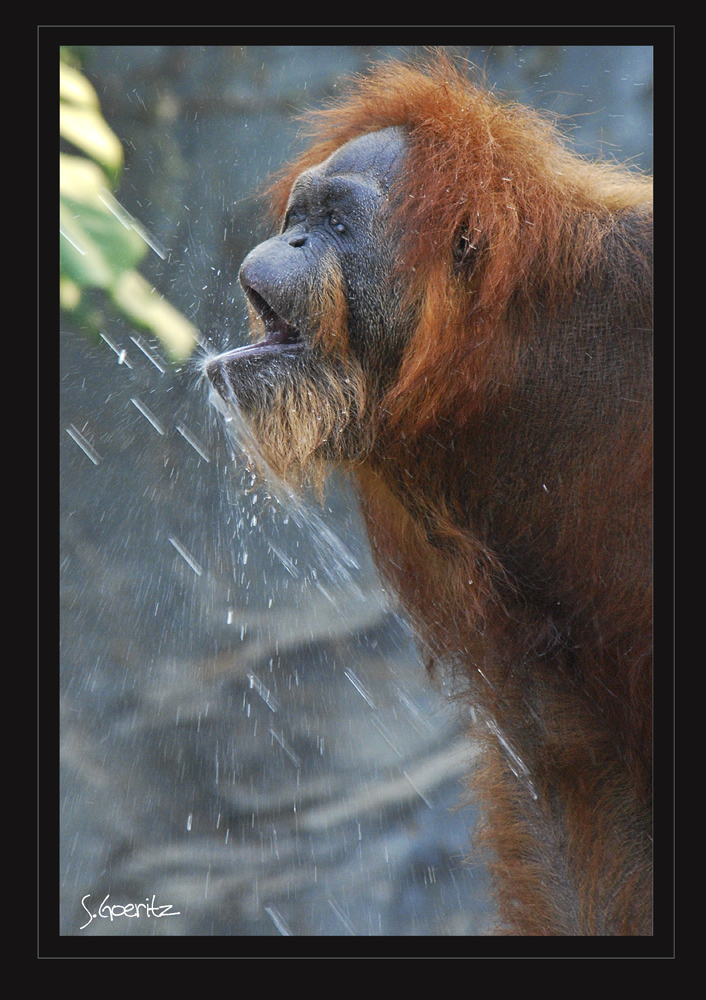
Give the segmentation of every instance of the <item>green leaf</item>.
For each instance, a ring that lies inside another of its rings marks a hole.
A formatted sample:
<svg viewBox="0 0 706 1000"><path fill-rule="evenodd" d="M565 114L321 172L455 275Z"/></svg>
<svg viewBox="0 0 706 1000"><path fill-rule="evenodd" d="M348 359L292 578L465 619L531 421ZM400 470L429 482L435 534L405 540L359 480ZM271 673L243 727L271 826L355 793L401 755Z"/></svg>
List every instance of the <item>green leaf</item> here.
<svg viewBox="0 0 706 1000"><path fill-rule="evenodd" d="M102 117L96 92L81 73L60 61L60 129L62 137L92 158L60 154L60 305L88 332L97 333L103 321L101 307L106 295L114 306L134 324L144 328L159 337L174 361L182 361L188 358L198 340L198 331L189 321L163 299L134 268L150 246L163 256L157 244L115 199L111 191L123 161L122 147Z"/></svg>
<svg viewBox="0 0 706 1000"><path fill-rule="evenodd" d="M96 165L85 159L60 154L60 259L62 271L81 286L110 287L115 284L124 270L132 268L144 255L148 246L129 222L129 216L123 211L121 218L112 207L115 202L105 185L105 176Z"/></svg>
<svg viewBox="0 0 706 1000"><path fill-rule="evenodd" d="M70 66L60 62L60 135L103 166L114 180L122 167L123 159L122 146L101 115L98 99L93 88L83 76Z"/></svg>

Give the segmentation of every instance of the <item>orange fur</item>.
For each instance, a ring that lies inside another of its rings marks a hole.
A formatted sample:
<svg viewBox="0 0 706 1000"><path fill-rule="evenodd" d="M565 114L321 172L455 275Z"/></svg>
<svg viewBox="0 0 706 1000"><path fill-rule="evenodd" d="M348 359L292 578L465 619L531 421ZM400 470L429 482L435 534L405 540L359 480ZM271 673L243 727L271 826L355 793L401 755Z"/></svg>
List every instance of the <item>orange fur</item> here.
<svg viewBox="0 0 706 1000"><path fill-rule="evenodd" d="M414 319L397 378L382 399L359 406L355 418L367 421L366 446L352 459L371 539L381 570L396 588L433 656L448 662L467 680L469 697L486 723L475 735L486 745L485 764L476 778L487 816L484 840L496 878L502 930L528 934L642 934L651 933L651 181L622 167L588 162L572 154L552 123L530 109L501 103L440 57L422 68L390 63L357 84L349 98L313 117L313 144L271 189L275 211L281 214L295 178L353 138L391 125L405 128L409 154L392 194L394 225L404 231L398 273L404 311ZM339 296L320 326L322 343L345 357L344 315Z"/></svg>

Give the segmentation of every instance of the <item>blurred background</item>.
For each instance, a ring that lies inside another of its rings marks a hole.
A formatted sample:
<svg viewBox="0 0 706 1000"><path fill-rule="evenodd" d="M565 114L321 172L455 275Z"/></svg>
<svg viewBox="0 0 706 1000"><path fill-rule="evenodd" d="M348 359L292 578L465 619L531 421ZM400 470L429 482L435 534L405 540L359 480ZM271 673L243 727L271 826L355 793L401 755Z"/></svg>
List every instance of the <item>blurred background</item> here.
<svg viewBox="0 0 706 1000"><path fill-rule="evenodd" d="M251 476L212 404L199 370L200 349L175 361L169 345L116 311L92 310L93 323L65 313L62 320L60 365L61 557L61 781L60 934L68 936L297 936L484 935L493 925L484 869L468 845L478 813L466 780L475 758L467 723L442 678L431 684L403 618L376 576L361 529L354 495L344 481L334 480L322 508L307 500L292 506ZM300 149L298 114L344 91L346 77L381 59L409 57L415 49L390 46L233 46L69 46L67 57L95 90L102 115L124 151L113 194L146 239L139 271L158 300L168 301L197 331L202 344L218 350L244 342L247 332L237 272L244 255L269 232L259 195L271 172ZM652 48L645 46L463 46L453 51L485 69L489 85L511 98L559 113L579 152L628 160L647 171L652 165ZM134 918L121 908L150 901ZM238 27L222 30L238 42Z"/></svg>

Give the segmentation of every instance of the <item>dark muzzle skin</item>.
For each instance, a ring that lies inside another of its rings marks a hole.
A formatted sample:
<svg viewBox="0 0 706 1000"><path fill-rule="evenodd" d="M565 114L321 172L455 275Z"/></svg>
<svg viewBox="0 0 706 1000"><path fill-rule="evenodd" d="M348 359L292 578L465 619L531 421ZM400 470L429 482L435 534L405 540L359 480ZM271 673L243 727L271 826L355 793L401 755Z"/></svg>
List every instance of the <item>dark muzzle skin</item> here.
<svg viewBox="0 0 706 1000"><path fill-rule="evenodd" d="M263 295L256 291L244 277L247 272L248 257L241 268L240 277L252 311L256 314L264 331L264 336L258 340L240 347L228 350L208 360L205 365L205 372L216 391L224 398L237 397L237 387L242 376L252 375L259 371L263 372L278 354L288 357L301 353L306 347L297 328L291 324L271 307Z"/></svg>
<svg viewBox="0 0 706 1000"><path fill-rule="evenodd" d="M304 171L293 184L282 232L255 247L240 265L239 280L247 298L255 331L261 335L259 340L209 359L204 366L206 374L219 395L236 399L254 376L275 378L286 364L301 362L303 354L317 353L313 346L322 321L322 289L326 288L333 270L338 275L348 303L348 336L354 351L362 357L374 340L380 340L377 298L388 283L393 257L391 242L388 262L381 266L380 235L390 197L390 189L404 159L407 143L403 129L392 127L364 135L345 144L317 167Z"/></svg>
<svg viewBox="0 0 706 1000"><path fill-rule="evenodd" d="M204 367L205 373L216 392L227 402L237 401L244 404L248 395L248 386L251 382L275 377L277 370L294 358L303 354L307 348L298 331L271 308L263 297L251 290L248 296L252 309L257 313L264 328L264 336L259 340L224 352L208 359Z"/></svg>

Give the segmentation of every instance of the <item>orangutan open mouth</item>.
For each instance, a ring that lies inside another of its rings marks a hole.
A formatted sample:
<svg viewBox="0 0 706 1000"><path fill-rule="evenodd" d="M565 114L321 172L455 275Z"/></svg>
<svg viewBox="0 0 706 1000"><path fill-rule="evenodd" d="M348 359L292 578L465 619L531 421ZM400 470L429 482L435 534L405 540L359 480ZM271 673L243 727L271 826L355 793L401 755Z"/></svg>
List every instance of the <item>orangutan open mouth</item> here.
<svg viewBox="0 0 706 1000"><path fill-rule="evenodd" d="M275 354L297 354L306 348L298 330L272 309L263 297L250 286L245 288L249 301L264 324L265 336L259 340L224 352L208 360L205 366L206 375L219 393L224 397L232 391L232 378L240 369L239 362L247 363L271 357Z"/></svg>
<svg viewBox="0 0 706 1000"><path fill-rule="evenodd" d="M252 349L267 349L302 344L300 331L274 310L260 294L251 286L245 285L244 288L249 302L264 324L265 334L263 339L248 347Z"/></svg>

